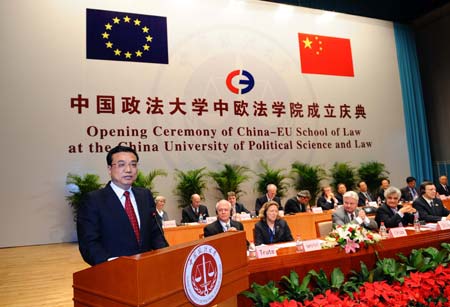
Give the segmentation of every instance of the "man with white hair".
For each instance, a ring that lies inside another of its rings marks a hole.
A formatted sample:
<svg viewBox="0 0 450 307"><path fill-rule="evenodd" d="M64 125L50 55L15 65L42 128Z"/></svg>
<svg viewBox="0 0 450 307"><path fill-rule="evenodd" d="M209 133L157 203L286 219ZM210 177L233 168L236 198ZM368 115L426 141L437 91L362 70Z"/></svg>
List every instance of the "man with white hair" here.
<svg viewBox="0 0 450 307"><path fill-rule="evenodd" d="M261 197L256 199L255 206L255 212L258 217L259 212L261 208L265 203L270 201L274 201L278 203L279 210L283 210L283 208L281 204L281 200L279 196L277 196L277 186L274 184L268 184L266 188L267 192L266 194Z"/></svg>
<svg viewBox="0 0 450 307"><path fill-rule="evenodd" d="M210 236L229 231L233 231L244 230L242 223L235 221L231 220L230 215L231 209L231 205L229 201L222 199L216 204L217 220L204 228L204 237Z"/></svg>
<svg viewBox="0 0 450 307"><path fill-rule="evenodd" d="M364 210L358 207L358 202L359 198L357 193L353 191L347 191L343 196L343 206L337 209L332 215L333 225L342 225L350 223L354 223L358 224L367 229L371 230L375 230L379 227L375 221L368 218Z"/></svg>

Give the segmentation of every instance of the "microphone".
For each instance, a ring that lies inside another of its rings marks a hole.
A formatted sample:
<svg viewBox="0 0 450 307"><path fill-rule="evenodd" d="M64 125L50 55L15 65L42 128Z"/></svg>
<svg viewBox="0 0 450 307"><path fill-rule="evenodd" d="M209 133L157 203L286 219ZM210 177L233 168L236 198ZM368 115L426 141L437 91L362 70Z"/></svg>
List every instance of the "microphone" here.
<svg viewBox="0 0 450 307"><path fill-rule="evenodd" d="M165 237L164 232L162 228L159 219L158 221L159 217L155 216L157 215L155 211L154 210L153 214L152 214L155 221L155 224L156 222L158 228L161 233L162 236L165 243L165 247L168 247L169 245Z"/></svg>

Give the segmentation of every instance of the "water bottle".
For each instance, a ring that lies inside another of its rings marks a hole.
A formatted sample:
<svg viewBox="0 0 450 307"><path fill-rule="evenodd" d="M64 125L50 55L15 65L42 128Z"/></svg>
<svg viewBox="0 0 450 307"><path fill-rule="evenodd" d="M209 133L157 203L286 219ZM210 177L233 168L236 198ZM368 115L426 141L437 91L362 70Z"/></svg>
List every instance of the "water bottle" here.
<svg viewBox="0 0 450 307"><path fill-rule="evenodd" d="M384 224L384 222L381 222L380 228L379 229L379 233L382 239L383 239L387 238L388 235L387 230Z"/></svg>
<svg viewBox="0 0 450 307"><path fill-rule="evenodd" d="M420 223L418 213L416 213L418 212L414 213L414 228L415 232L418 232L422 231L420 229Z"/></svg>
<svg viewBox="0 0 450 307"><path fill-rule="evenodd" d="M256 249L255 245L253 241L250 241L249 247L248 252L249 250L249 257L252 259L256 258Z"/></svg>
<svg viewBox="0 0 450 307"><path fill-rule="evenodd" d="M198 219L198 223L201 223L199 224L203 223L203 215L200 214Z"/></svg>
<svg viewBox="0 0 450 307"><path fill-rule="evenodd" d="M297 235L296 240L296 252L304 252L304 247L303 242L300 235Z"/></svg>

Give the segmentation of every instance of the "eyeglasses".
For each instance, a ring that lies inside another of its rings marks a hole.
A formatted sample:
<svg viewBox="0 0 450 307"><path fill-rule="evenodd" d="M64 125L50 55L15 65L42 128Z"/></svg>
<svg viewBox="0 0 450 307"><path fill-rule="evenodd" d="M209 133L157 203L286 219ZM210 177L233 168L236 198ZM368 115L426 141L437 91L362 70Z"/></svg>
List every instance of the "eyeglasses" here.
<svg viewBox="0 0 450 307"><path fill-rule="evenodd" d="M125 162L121 161L117 163L113 163L110 165L115 166L120 169L124 169L127 165L128 166L132 169L136 169L138 165L138 162L134 161L130 162L131 163L127 163Z"/></svg>

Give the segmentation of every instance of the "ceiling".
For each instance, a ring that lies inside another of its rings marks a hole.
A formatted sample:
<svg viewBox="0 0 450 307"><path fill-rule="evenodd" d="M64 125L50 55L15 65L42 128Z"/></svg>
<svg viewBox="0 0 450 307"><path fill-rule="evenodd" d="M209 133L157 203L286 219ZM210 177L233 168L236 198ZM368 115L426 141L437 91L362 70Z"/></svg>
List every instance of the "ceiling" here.
<svg viewBox="0 0 450 307"><path fill-rule="evenodd" d="M410 23L440 8L450 2L449 0L263 0L263 1L287 4L311 8L332 11L349 14L374 18L405 23Z"/></svg>

